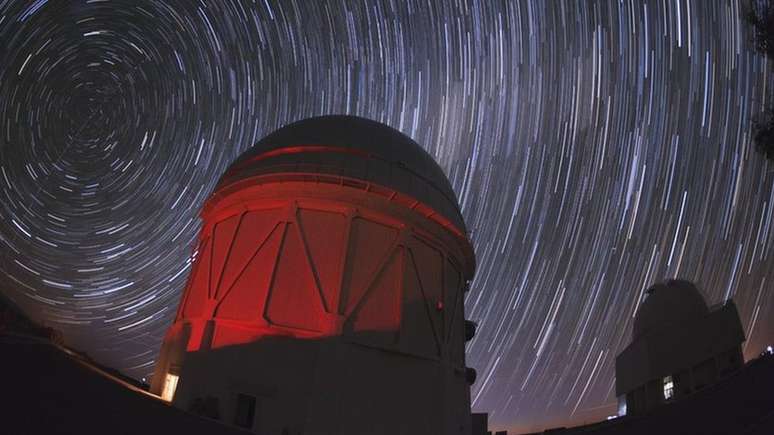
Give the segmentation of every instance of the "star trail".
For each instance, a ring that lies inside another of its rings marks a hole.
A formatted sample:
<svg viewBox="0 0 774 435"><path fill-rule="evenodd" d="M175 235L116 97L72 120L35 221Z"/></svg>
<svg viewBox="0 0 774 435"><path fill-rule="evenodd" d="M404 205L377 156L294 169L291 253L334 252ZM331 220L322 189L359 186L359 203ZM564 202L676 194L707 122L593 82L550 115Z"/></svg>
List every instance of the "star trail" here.
<svg viewBox="0 0 774 435"><path fill-rule="evenodd" d="M470 394L474 410L488 412L494 428L525 429L596 420L615 412L614 358L629 342L634 315L648 285L674 276L696 281L710 304L735 299L746 331L745 357L752 357L774 341L774 165L753 150L750 121L772 100L772 62L755 53L737 1L373 1L308 1L0 0L0 290L41 322L63 331L69 344L137 378L148 376L188 275L201 205L227 166L261 137L292 121L323 114L353 114L386 123L420 142L444 168L458 195L477 255L478 269L466 302L468 317L479 322L478 335L468 344L467 362L479 372Z"/></svg>

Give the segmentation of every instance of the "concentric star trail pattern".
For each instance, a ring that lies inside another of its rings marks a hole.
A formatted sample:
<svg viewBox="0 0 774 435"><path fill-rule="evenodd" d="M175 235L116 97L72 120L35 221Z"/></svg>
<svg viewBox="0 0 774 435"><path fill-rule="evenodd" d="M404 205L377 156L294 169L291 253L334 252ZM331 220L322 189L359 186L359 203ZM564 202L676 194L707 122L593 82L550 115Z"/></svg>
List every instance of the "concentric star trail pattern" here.
<svg viewBox="0 0 774 435"><path fill-rule="evenodd" d="M479 322L478 334L468 345L467 363L479 371L471 395L475 410L490 412L492 427L524 429L595 420L614 412L614 357L628 344L633 317L648 285L673 276L697 281L710 304L735 298L748 337L744 353L749 359L774 339L774 167L753 150L750 121L773 97L772 63L753 52L737 1L319 1L0 0L0 273L3 291L39 320L64 332L68 342L99 360L139 378L149 375L189 271L192 244L199 228L198 210L226 166L260 137L289 122L320 114L347 113L378 120L401 130L426 147L447 172L460 199L477 254L478 270L466 302L468 317Z"/></svg>

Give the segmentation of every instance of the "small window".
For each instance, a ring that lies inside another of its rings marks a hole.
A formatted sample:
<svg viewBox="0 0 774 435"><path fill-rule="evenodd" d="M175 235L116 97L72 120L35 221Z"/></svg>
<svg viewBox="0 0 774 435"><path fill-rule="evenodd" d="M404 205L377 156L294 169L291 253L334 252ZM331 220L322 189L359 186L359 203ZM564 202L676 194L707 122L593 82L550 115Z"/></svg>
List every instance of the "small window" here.
<svg viewBox="0 0 774 435"><path fill-rule="evenodd" d="M237 401L234 424L244 428L252 429L253 425L256 402L256 398L252 396L244 394L237 394Z"/></svg>
<svg viewBox="0 0 774 435"><path fill-rule="evenodd" d="M165 378L164 384L161 397L164 400L170 402L173 400L177 385L179 380L179 376L168 373Z"/></svg>
<svg viewBox="0 0 774 435"><path fill-rule="evenodd" d="M665 400L669 400L673 397L674 393L674 384L672 378L672 376L667 376L663 378L663 392L664 398Z"/></svg>

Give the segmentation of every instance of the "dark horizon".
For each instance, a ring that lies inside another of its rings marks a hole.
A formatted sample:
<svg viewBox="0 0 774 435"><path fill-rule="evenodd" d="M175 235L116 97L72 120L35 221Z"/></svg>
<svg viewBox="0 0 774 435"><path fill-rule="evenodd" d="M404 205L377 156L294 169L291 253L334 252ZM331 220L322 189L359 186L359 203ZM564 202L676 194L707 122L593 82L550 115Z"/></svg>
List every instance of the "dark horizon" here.
<svg viewBox="0 0 774 435"><path fill-rule="evenodd" d="M630 341L633 316L648 286L672 277L696 281L709 305L735 300L747 338L742 350L748 360L774 342L774 164L755 151L751 122L773 100L772 62L755 51L740 1L551 3L536 1L510 2L258 2L235 0L174 5L161 1L0 1L0 203L0 290L38 321L63 332L68 344L137 379L149 377L188 276L201 206L230 162L268 133L294 121L322 114L351 114L383 122L415 140L441 165L456 192L479 264L466 301L466 317L478 321L478 333L467 346L466 363L479 372L470 394L474 411L489 412L492 427L525 430L596 421L615 413L614 358Z"/></svg>

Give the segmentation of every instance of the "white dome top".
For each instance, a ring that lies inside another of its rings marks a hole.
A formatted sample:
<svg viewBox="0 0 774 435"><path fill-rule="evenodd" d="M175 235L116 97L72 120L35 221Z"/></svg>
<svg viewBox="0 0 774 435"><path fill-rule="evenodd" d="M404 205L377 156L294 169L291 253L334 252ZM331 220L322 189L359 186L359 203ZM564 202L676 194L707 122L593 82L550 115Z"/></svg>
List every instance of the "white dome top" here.
<svg viewBox="0 0 774 435"><path fill-rule="evenodd" d="M463 235L467 231L454 190L442 169L424 149L409 137L386 125L369 119L344 115L329 115L305 119L287 125L271 133L241 155L231 166L221 179L216 190L257 173L276 173L285 171L333 174L360 179L402 192L425 204L454 224Z"/></svg>

